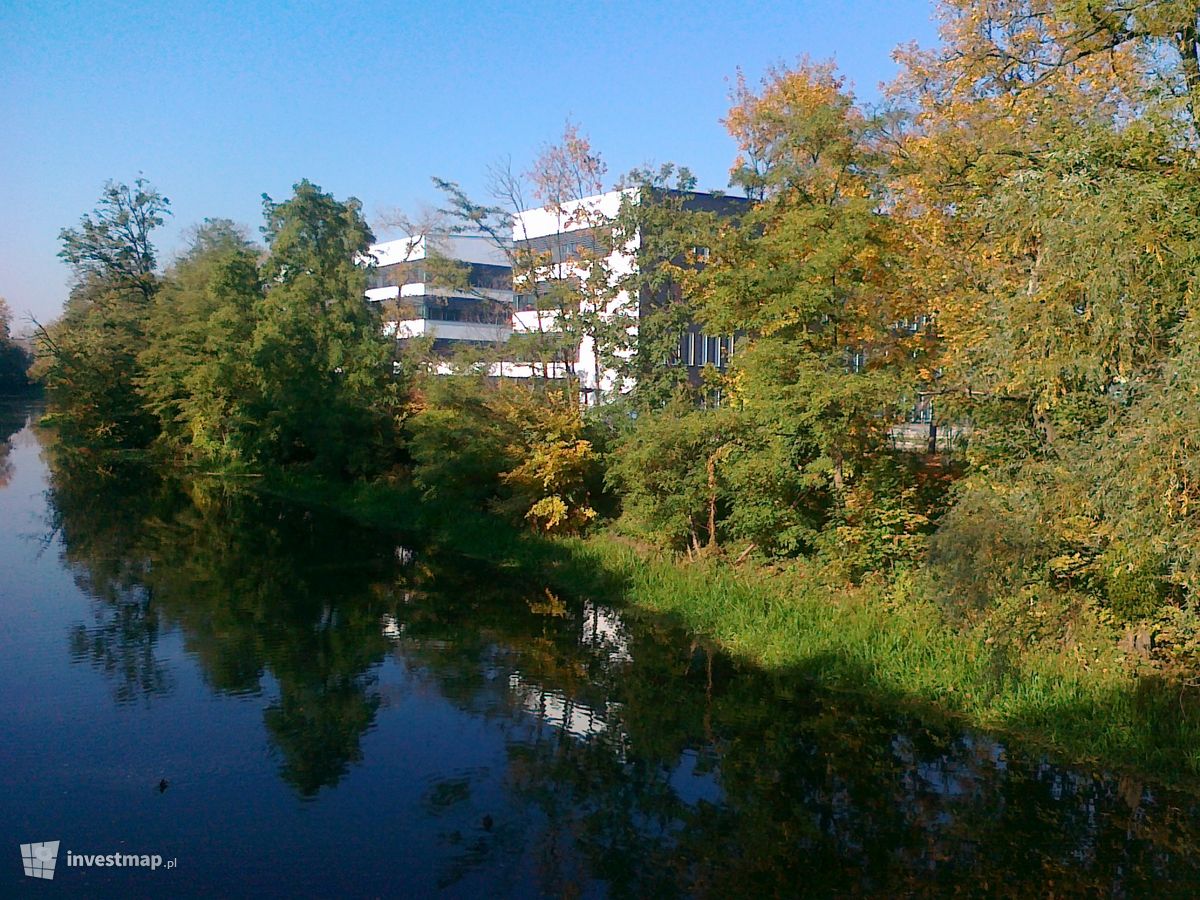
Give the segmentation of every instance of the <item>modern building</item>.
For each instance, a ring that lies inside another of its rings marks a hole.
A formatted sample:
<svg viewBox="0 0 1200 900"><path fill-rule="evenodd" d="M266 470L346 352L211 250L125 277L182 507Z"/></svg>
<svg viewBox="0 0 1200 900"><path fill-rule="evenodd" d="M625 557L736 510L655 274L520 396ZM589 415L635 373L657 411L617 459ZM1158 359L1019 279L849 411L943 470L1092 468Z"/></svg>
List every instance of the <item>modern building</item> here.
<svg viewBox="0 0 1200 900"><path fill-rule="evenodd" d="M647 263L642 234L634 234L624 246L613 247L612 228L623 202L642 203L641 187L600 194L554 207L532 208L515 216L512 246L500 247L489 236L438 234L421 235L372 245L367 300L387 306L386 327L401 340L432 335L435 349L448 352L464 345L506 345L501 361L490 363L490 374L504 378L576 378L582 403L596 406L632 389L633 383L599 361L593 339L585 334L573 342L569 355L550 362L522 358L521 342L511 337L557 333L559 314L545 296L553 281L574 299L602 298L604 318L624 317L629 338L627 354L637 353L638 328L643 317L680 288L669 284L655 294L643 287L632 297L625 279ZM895 448L921 453L948 453L959 447L971 430L962 424L937 423L931 395L921 394L908 414L889 429ZM676 351L664 364L684 367L692 384L699 386L706 366L724 371L733 359L737 343L733 335L709 335L695 322L683 328ZM698 192L672 192L684 210L713 212L721 216L737 216L750 202L742 198ZM925 317L896 325L914 334L928 326ZM607 279L607 290L587 290L586 280L598 276ZM862 350L847 362L855 372L866 363ZM698 265L705 263L706 248L696 247L694 255ZM513 259L538 262L513 270ZM719 405L722 399L715 395L704 398Z"/></svg>
<svg viewBox="0 0 1200 900"><path fill-rule="evenodd" d="M639 287L636 297L620 286L646 262L641 233L633 236L622 246L612 247L611 228L624 202L639 203L648 199L649 188L630 188L601 194L562 204L524 211L514 218L513 247L541 260L533 285L527 274L514 273L513 334L550 333L556 329L559 315L545 299L548 283L555 281L586 285L588 278L605 277L613 290L582 290L581 296L603 298L583 310L614 321L619 317L625 317L631 349L617 355L636 353L638 324L649 311L668 298ZM634 387L630 381L599 361L594 339L584 334L579 340L573 358L547 374L556 378L572 372L579 382L583 401L593 405L610 400ZM685 366L692 384L700 384L703 368L709 364L723 371L734 352L733 335L707 335L693 323L681 334L677 355L666 364ZM689 191L672 191L684 210L716 212L720 215L736 215L749 202L742 198ZM705 248L697 248L697 256L703 259Z"/></svg>
<svg viewBox="0 0 1200 900"><path fill-rule="evenodd" d="M439 350L466 343L489 344L506 341L512 330L512 277L508 254L486 235L426 234L372 245L367 300L385 305L387 327L399 340L430 335Z"/></svg>

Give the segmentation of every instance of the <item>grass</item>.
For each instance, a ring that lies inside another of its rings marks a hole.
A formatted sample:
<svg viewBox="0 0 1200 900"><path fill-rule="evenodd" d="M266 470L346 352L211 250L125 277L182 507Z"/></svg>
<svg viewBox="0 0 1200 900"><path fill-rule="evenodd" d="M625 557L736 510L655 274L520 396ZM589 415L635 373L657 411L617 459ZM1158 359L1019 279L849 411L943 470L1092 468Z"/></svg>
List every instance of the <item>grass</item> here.
<svg viewBox="0 0 1200 900"><path fill-rule="evenodd" d="M734 655L768 669L797 672L832 690L850 692L927 717L950 718L1083 763L1142 773L1175 785L1200 787L1200 711L1193 691L1154 675L1135 674L1122 665L1111 642L1086 648L1042 645L1015 650L981 629L966 629L949 623L940 608L909 595L902 583L878 582L857 587L830 580L816 565L802 565L779 573L756 568L742 570L719 564L686 564L634 549L607 535L570 544L570 552L617 576L626 584L621 601L629 607L672 618L695 634L706 636Z"/></svg>
<svg viewBox="0 0 1200 900"><path fill-rule="evenodd" d="M684 563L604 533L587 539L546 540L519 533L489 517L423 506L411 489L400 484L344 485L294 478L266 478L258 489L339 512L366 523L418 536L413 543L488 562L561 593L590 596L639 614L666 617L748 663L801 677L828 691L846 692L929 719L947 719L991 732L1025 746L1046 749L1075 763L1138 773L1177 786L1200 789L1200 708L1193 691L1154 675L1137 675L1122 664L1111 638L1086 645L1021 645L948 622L942 610L907 588L903 578L854 586L835 580L813 563L777 571L712 562Z"/></svg>

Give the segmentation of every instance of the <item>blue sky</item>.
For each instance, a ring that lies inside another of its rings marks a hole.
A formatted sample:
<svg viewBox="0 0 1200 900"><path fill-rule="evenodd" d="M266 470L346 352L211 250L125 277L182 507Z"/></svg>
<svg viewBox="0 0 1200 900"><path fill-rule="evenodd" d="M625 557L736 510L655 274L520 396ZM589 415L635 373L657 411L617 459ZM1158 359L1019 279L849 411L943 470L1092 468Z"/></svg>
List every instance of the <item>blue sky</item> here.
<svg viewBox="0 0 1200 900"><path fill-rule="evenodd" d="M172 200L175 217L158 239L164 261L179 247L184 228L207 217L229 217L258 229L263 191L282 199L305 176L340 197L359 196L370 218L390 207L414 211L437 200L428 178L439 174L479 194L487 164L508 153L520 169L573 118L605 158L611 177L638 165L671 161L691 166L703 188L723 188L734 148L719 122L727 107L729 80L739 66L754 80L772 63L834 57L862 99L875 99L879 83L895 76L892 49L912 39L930 46L936 37L929 0L755 3L637 2L387 2L144 2L0 2L0 191L0 291L22 320L28 311L45 320L58 313L70 274L56 257L58 232L94 206L105 179L131 180L141 173Z"/></svg>

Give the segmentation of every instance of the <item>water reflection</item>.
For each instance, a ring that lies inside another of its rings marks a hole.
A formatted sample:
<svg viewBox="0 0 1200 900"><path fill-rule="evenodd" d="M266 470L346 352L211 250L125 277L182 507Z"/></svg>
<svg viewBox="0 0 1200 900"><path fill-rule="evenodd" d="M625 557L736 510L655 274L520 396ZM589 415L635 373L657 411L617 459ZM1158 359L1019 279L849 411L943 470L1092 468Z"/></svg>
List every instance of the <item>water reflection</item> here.
<svg viewBox="0 0 1200 900"><path fill-rule="evenodd" d="M335 784L360 755L359 740L374 720L379 703L371 671L390 647L378 624L389 607L388 542L383 535L208 482L169 484L139 465L124 466L99 478L86 461L62 459L53 467L49 495L69 566L94 601L92 622L78 624L70 638L72 659L88 661L113 679L118 703L171 691L171 670L155 653L161 631L176 628L213 692L240 695L261 693L268 672L278 694L263 710L264 725L282 758L281 775L306 797Z"/></svg>
<svg viewBox="0 0 1200 900"><path fill-rule="evenodd" d="M27 404L8 398L0 397L0 488L6 487L10 482L13 472L13 468L10 458L12 447L11 438L24 427L27 415Z"/></svg>
<svg viewBox="0 0 1200 900"><path fill-rule="evenodd" d="M422 781L419 806L405 811L416 830L435 837L439 887L464 886L481 874L493 895L535 889L563 896L608 893L618 896L901 895L930 893L1160 896L1197 890L1195 798L1022 756L981 735L940 731L861 701L816 693L800 676L747 669L661 623L624 619L604 602L559 596L521 576L416 551L390 536L210 482L176 485L132 464L97 479L94 468L53 451L49 496L67 562L94 609L69 635L70 658L105 673L118 702L152 704L172 692L178 665L197 665L212 693L260 699L262 726L278 756L280 776L303 798L325 797L361 764L373 780L407 764L405 758L364 759L364 737L385 717L409 703L447 703L484 731L502 735L502 758L469 747ZM164 660L159 651L165 633L179 634L189 660Z"/></svg>

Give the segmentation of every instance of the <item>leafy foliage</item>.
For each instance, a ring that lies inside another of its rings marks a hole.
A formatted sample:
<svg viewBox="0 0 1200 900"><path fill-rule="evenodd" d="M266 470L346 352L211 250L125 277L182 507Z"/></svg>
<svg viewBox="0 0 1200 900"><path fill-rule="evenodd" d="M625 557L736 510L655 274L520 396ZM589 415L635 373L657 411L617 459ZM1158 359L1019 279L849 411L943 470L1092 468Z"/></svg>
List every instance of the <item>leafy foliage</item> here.
<svg viewBox="0 0 1200 900"><path fill-rule="evenodd" d="M523 525L545 533L576 533L585 529L597 516L592 497L599 492L599 461L576 400L559 392L510 382L494 383L473 376L442 376L428 384L418 412L407 423L409 447L413 460L413 480L428 502L447 508L464 505L491 510L515 525Z"/></svg>
<svg viewBox="0 0 1200 900"><path fill-rule="evenodd" d="M40 359L36 370L56 405L58 422L65 436L77 442L108 449L144 448L155 436L155 421L142 404L136 385L141 374L139 356L147 347L146 327L151 301L161 286L151 235L169 212L169 201L140 179L131 187L115 183L107 184L95 212L82 217L79 228L62 230L60 256L71 265L76 277L61 320L39 331Z"/></svg>
<svg viewBox="0 0 1200 900"><path fill-rule="evenodd" d="M44 332L42 370L61 424L79 443L112 448L146 447L152 440L181 457L227 465L308 465L333 476L378 473L396 462L400 396L393 370L393 350L372 310L362 301L366 275L361 261L372 239L356 201L340 202L307 181L296 184L294 197L284 203L264 202L269 250L265 256L236 225L224 220L208 221L195 231L190 247L162 276L155 271L156 254L148 232L162 222L167 202L140 180L135 189L109 185L95 213L84 217L80 229L63 231L63 257L73 264L79 279L63 318Z"/></svg>

